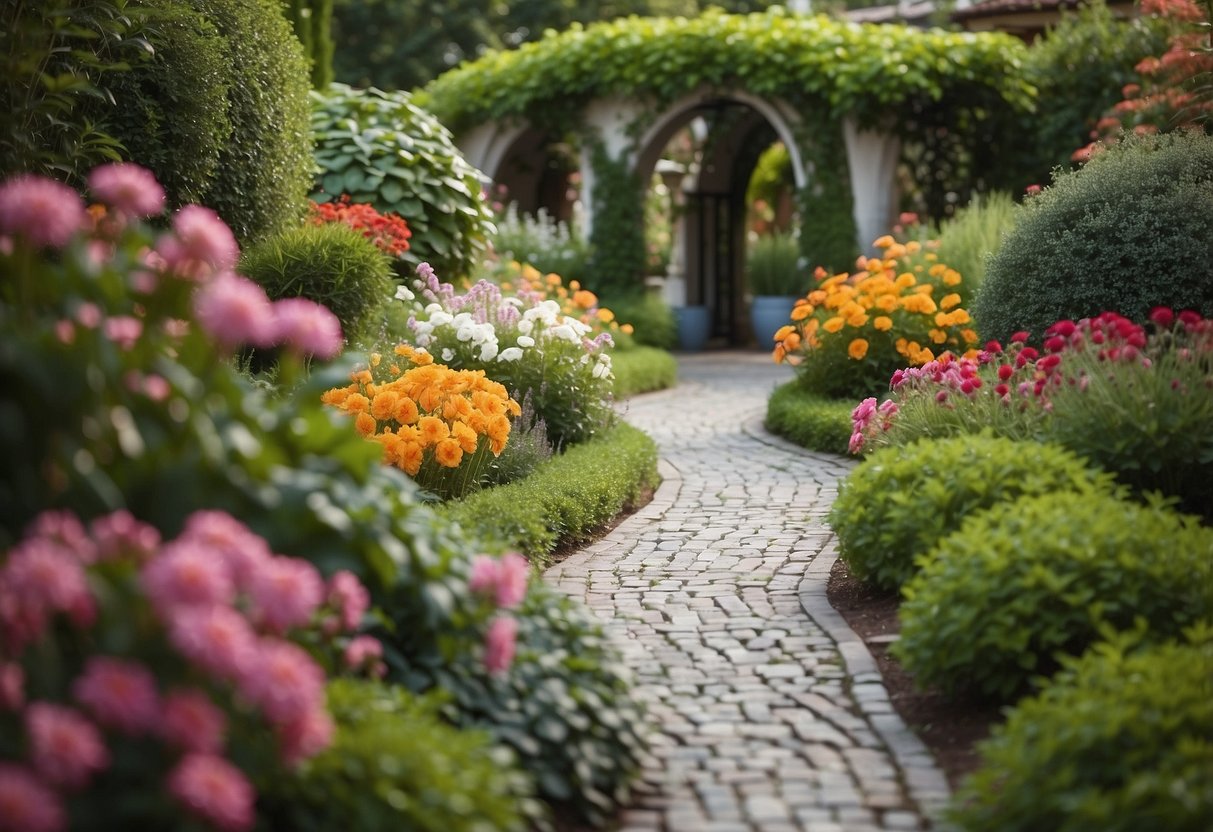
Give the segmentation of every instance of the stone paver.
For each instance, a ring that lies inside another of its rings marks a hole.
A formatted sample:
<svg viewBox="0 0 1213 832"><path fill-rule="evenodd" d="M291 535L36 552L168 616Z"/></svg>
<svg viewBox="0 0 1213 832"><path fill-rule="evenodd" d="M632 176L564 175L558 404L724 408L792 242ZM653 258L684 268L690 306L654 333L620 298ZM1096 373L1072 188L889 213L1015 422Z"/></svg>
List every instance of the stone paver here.
<svg viewBox="0 0 1213 832"><path fill-rule="evenodd" d="M837 556L832 533L823 521L850 462L831 455L812 453L765 433L761 426L767 395L791 374L761 353L728 352L681 357L679 387L627 401L624 417L653 436L660 448L663 483L652 502L601 539L548 570L545 579L588 603L616 635L636 678L636 689L658 727L632 806L621 818L624 832L779 832L785 830L852 832L927 829L949 795L946 781L925 748L893 712L873 658L824 597L829 571Z"/></svg>

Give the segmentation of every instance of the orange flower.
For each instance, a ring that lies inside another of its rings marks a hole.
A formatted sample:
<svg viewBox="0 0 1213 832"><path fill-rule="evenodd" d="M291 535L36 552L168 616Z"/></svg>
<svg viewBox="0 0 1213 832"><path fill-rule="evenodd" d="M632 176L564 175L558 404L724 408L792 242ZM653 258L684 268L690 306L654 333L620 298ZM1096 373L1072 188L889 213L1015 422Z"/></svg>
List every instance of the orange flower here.
<svg viewBox="0 0 1213 832"><path fill-rule="evenodd" d="M835 333L842 329L845 324L844 318L839 317L832 317L825 322L822 327L826 332Z"/></svg>
<svg viewBox="0 0 1213 832"><path fill-rule="evenodd" d="M772 339L776 341L781 341L793 332L795 331L795 327L788 325L784 325L777 330Z"/></svg>
<svg viewBox="0 0 1213 832"><path fill-rule="evenodd" d="M813 314L815 309L812 304L802 300L794 307L791 316L791 320L795 321L799 321Z"/></svg>
<svg viewBox="0 0 1213 832"><path fill-rule="evenodd" d="M412 425L419 419L420 413L416 403L413 399L406 396L399 396L393 419L402 425Z"/></svg>
<svg viewBox="0 0 1213 832"><path fill-rule="evenodd" d="M464 421L454 422L451 426L451 436L458 441L463 452L468 453L474 453L478 445L479 439L478 433Z"/></svg>
<svg viewBox="0 0 1213 832"><path fill-rule="evenodd" d="M446 423L434 416L424 416L419 419L418 426L422 440L425 446L432 447L448 437L450 432Z"/></svg>
<svg viewBox="0 0 1213 832"><path fill-rule="evenodd" d="M370 436L375 433L377 425L376 421L368 412L359 412L355 420L355 429L361 436L366 437Z"/></svg>
<svg viewBox="0 0 1213 832"><path fill-rule="evenodd" d="M852 340L848 346L848 353L849 357L855 360L862 360L868 352L869 345L867 340L861 338L857 338Z"/></svg>
<svg viewBox="0 0 1213 832"><path fill-rule="evenodd" d="M951 293L944 296L939 302L940 308L947 310L961 303L960 295L956 293Z"/></svg>
<svg viewBox="0 0 1213 832"><path fill-rule="evenodd" d="M371 400L370 413L376 420L385 421L392 419L399 403L400 395L392 390L382 390Z"/></svg>
<svg viewBox="0 0 1213 832"><path fill-rule="evenodd" d="M463 458L464 452L458 440L450 438L447 438L437 443L434 448L434 458L442 467L453 468L458 467Z"/></svg>
<svg viewBox="0 0 1213 832"><path fill-rule="evenodd" d="M873 321L874 328L878 331L889 331L892 327L893 324L892 319L886 316L878 316Z"/></svg>
<svg viewBox="0 0 1213 832"><path fill-rule="evenodd" d="M573 295L573 302L578 306L584 309L589 309L595 306L599 299L591 292L587 290L578 290Z"/></svg>
<svg viewBox="0 0 1213 832"><path fill-rule="evenodd" d="M418 472L424 459L424 451L421 445L415 442L403 442L397 447L395 464L409 476L415 476Z"/></svg>
<svg viewBox="0 0 1213 832"><path fill-rule="evenodd" d="M954 286L962 282L961 274L955 270L950 268L945 270L943 277L944 284L950 286Z"/></svg>

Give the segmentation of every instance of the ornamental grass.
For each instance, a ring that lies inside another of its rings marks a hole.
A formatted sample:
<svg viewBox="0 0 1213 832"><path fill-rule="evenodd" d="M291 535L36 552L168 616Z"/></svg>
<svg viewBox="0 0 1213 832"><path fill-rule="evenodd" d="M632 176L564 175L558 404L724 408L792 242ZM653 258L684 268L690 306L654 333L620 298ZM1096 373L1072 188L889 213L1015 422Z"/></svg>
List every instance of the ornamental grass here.
<svg viewBox="0 0 1213 832"><path fill-rule="evenodd" d="M355 429L361 435L382 445L384 462L402 470L424 488L444 500L461 498L481 486L492 458L500 455L510 435L511 419L522 412L517 402L510 398L504 386L487 378L483 371L455 370L435 362L427 351L400 344L395 350L396 361L385 362L380 354L371 354L369 367L353 372L349 386L327 390L321 400L353 416Z"/></svg>
<svg viewBox="0 0 1213 832"><path fill-rule="evenodd" d="M950 350L976 356L977 333L970 327L970 315L961 305L961 274L939 261L931 243L899 242L886 235L874 243L883 253L878 257L858 259L859 272L830 275L820 267L813 273L818 286L796 302L789 324L776 331L773 359L795 365L800 383L811 392L831 397L857 397L876 393L885 388L890 374L901 366L924 364L934 359L937 351Z"/></svg>

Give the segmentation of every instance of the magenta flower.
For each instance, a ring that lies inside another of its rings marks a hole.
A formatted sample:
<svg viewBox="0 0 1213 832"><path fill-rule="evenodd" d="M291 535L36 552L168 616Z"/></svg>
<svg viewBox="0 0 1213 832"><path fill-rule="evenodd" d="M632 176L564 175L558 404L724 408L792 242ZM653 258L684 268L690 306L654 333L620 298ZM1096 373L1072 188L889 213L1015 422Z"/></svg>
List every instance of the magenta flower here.
<svg viewBox="0 0 1213 832"><path fill-rule="evenodd" d="M489 672L495 674L504 672L512 663L516 647L518 624L516 620L510 617L501 616L493 620L486 635L484 664Z"/></svg>
<svg viewBox="0 0 1213 832"><path fill-rule="evenodd" d="M261 708L271 722L281 725L300 719L310 711L320 708L323 704L325 676L323 671L305 650L291 642L270 638L260 640L253 660L247 666L240 680L242 691L250 701Z"/></svg>
<svg viewBox="0 0 1213 832"><path fill-rule="evenodd" d="M38 248L60 248L66 245L76 233L86 228L88 221L83 202L78 194L68 186L40 176L22 175L0 184L0 235L19 237Z"/></svg>
<svg viewBox="0 0 1213 832"><path fill-rule="evenodd" d="M231 605L235 596L235 589L222 559L210 548L192 541L179 539L164 546L159 555L148 562L142 569L141 578L147 596L162 618L167 618L175 608L194 606Z"/></svg>
<svg viewBox="0 0 1213 832"><path fill-rule="evenodd" d="M313 709L299 718L281 726L279 732L281 743L280 749L283 761L288 765L295 765L321 752L331 744L335 730L335 726L330 716L322 709Z"/></svg>
<svg viewBox="0 0 1213 832"><path fill-rule="evenodd" d="M94 196L117 210L132 217L147 217L159 214L164 210L165 192L152 173L143 167L129 163L109 163L93 169L88 176L88 186Z"/></svg>
<svg viewBox="0 0 1213 832"><path fill-rule="evenodd" d="M71 708L44 702L33 702L25 711L25 720L33 766L41 778L56 786L73 789L85 786L94 774L108 767L110 759L99 730L82 715Z"/></svg>
<svg viewBox="0 0 1213 832"><path fill-rule="evenodd" d="M341 351L344 343L339 319L332 312L322 305L303 298L287 298L273 304L277 341L298 354L314 356L322 361L336 357Z"/></svg>
<svg viewBox="0 0 1213 832"><path fill-rule="evenodd" d="M23 768L12 764L0 762L0 829L27 832L62 832L67 826L66 814L57 795L40 782L35 776Z"/></svg>
<svg viewBox="0 0 1213 832"><path fill-rule="evenodd" d="M172 223L172 234L162 238L158 244L157 251L171 271L183 277L201 278L230 269L235 265L239 255L239 247L230 229L213 210L199 205L187 205L174 215Z"/></svg>
<svg viewBox="0 0 1213 832"><path fill-rule="evenodd" d="M145 561L154 555L161 542L160 534L153 526L140 522L127 510L121 510L95 519L90 524L90 533L96 546L98 559L103 561L131 558L141 562Z"/></svg>
<svg viewBox="0 0 1213 832"><path fill-rule="evenodd" d="M19 712L24 705L25 701L24 687L25 683L25 675L21 666L16 663L0 662L0 710Z"/></svg>
<svg viewBox="0 0 1213 832"><path fill-rule="evenodd" d="M250 783L240 770L219 756L195 753L185 756L169 775L166 782L169 793L192 812L217 828L226 832L240 832L252 828L255 819L254 808L255 793Z"/></svg>
<svg viewBox="0 0 1213 832"><path fill-rule="evenodd" d="M243 616L229 607L215 606L210 608L200 607L186 607L175 610L169 623L169 641L179 653L196 666L223 679L234 680L240 677L249 665L257 660L257 641L252 628Z"/></svg>
<svg viewBox="0 0 1213 832"><path fill-rule="evenodd" d="M73 683L73 695L101 725L129 735L140 735L152 729L160 716L160 705L155 678L149 669L137 662L95 655L88 660L81 675Z"/></svg>
<svg viewBox="0 0 1213 832"><path fill-rule="evenodd" d="M369 593L355 575L347 570L340 570L331 576L327 584L327 601L340 615L342 628L346 631L353 631L357 629L370 605Z"/></svg>
<svg viewBox="0 0 1213 832"><path fill-rule="evenodd" d="M69 511L59 510L51 510L40 513L26 530L26 537L41 537L58 544L70 553L76 555L81 562L88 564L94 562L97 556L94 542L86 531L84 526L76 516Z"/></svg>
<svg viewBox="0 0 1213 832"><path fill-rule="evenodd" d="M80 560L61 546L47 539L38 537L25 540L10 552L8 561L0 570L0 582L11 594L7 596L12 607L10 614L21 619L33 629L25 635L31 640L39 638L47 616L59 612L66 612L78 626L86 626L95 618L96 607Z"/></svg>
<svg viewBox="0 0 1213 832"><path fill-rule="evenodd" d="M162 716L159 726L161 736L169 743L188 752L207 754L217 754L222 751L227 730L227 718L223 710L214 704L207 694L200 690L190 689L172 691L164 699Z"/></svg>
<svg viewBox="0 0 1213 832"><path fill-rule="evenodd" d="M267 348L276 342L275 310L263 288L251 280L225 271L198 289L194 297L194 312L199 325L223 348L234 349L243 345Z"/></svg>
<svg viewBox="0 0 1213 832"><path fill-rule="evenodd" d="M305 625L324 600L325 588L320 574L312 564L304 560L287 557L273 557L264 561L253 574L249 590L257 620L271 631L280 634L290 628Z"/></svg>
<svg viewBox="0 0 1213 832"><path fill-rule="evenodd" d="M217 551L227 566L231 578L237 587L243 589L248 587L257 569L273 555L266 542L229 514L219 511L202 510L194 512L187 518L184 529L178 540L197 542Z"/></svg>
<svg viewBox="0 0 1213 832"><path fill-rule="evenodd" d="M386 674L386 667L382 660L383 654L383 648L379 640L367 635L363 635L352 639L345 649L343 658L346 666L352 670L367 669L373 676L380 677Z"/></svg>

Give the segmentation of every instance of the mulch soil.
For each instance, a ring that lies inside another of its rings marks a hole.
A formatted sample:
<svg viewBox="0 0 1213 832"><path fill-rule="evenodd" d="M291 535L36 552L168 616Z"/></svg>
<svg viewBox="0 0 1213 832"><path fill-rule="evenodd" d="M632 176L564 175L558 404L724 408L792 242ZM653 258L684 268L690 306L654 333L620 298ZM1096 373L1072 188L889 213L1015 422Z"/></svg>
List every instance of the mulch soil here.
<svg viewBox="0 0 1213 832"><path fill-rule="evenodd" d="M934 690L919 690L913 677L888 651L890 638L899 632L898 610L899 600L897 594L875 589L855 578L841 559L833 566L827 590L828 600L867 645L883 676L893 707L931 752L953 788L957 787L964 776L975 769L979 761L975 746L1001 718L999 706L987 703L951 699Z"/></svg>

